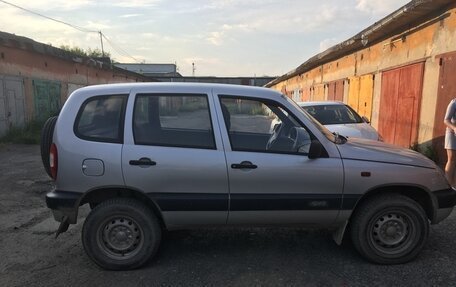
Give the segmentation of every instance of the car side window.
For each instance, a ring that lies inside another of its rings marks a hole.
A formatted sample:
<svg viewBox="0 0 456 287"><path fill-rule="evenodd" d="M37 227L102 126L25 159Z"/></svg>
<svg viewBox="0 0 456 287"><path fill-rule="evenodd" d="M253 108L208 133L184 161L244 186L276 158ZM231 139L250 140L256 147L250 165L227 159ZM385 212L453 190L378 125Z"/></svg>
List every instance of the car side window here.
<svg viewBox="0 0 456 287"><path fill-rule="evenodd" d="M107 95L105 96L95 96L85 101L81 107L75 122L74 129L76 136L85 140L107 142L118 143L122 143L123 139L123 133L124 117L127 95Z"/></svg>
<svg viewBox="0 0 456 287"><path fill-rule="evenodd" d="M220 101L226 128L227 128L232 150L237 151L271 152L276 153L306 154L310 151L311 135L298 121L281 106L276 102L241 98L234 96L220 96Z"/></svg>
<svg viewBox="0 0 456 287"><path fill-rule="evenodd" d="M135 102L133 121L133 129L135 144L142 145L151 145L195 148L212 149L216 148L209 108L207 95L191 94L137 94Z"/></svg>

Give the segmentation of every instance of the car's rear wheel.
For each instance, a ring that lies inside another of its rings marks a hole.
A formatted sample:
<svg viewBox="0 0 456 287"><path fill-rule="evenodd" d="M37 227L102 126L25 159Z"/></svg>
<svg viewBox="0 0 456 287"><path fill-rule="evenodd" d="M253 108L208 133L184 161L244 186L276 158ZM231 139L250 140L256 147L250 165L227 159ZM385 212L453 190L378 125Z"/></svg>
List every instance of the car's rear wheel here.
<svg viewBox="0 0 456 287"><path fill-rule="evenodd" d="M113 270L121 270L134 269L139 267L146 263L157 252L161 238L161 230L156 217L145 205L133 199L117 198L103 202L95 207L86 219L83 227L82 236L83 245L86 252L91 259L102 268Z"/></svg>
<svg viewBox="0 0 456 287"><path fill-rule="evenodd" d="M50 167L50 163L49 159L50 155L50 149L53 142L53 136L55 125L57 120L57 116L53 116L55 117L50 117L44 124L41 133L41 139L40 143L41 157L43 165L47 174L51 177L52 177Z"/></svg>
<svg viewBox="0 0 456 287"><path fill-rule="evenodd" d="M425 245L429 232L429 222L423 209L417 202L405 196L397 194L384 194L368 199L356 212L351 224L351 233L352 241L356 249L367 259L375 263L382 264L399 264L407 262L415 258Z"/></svg>

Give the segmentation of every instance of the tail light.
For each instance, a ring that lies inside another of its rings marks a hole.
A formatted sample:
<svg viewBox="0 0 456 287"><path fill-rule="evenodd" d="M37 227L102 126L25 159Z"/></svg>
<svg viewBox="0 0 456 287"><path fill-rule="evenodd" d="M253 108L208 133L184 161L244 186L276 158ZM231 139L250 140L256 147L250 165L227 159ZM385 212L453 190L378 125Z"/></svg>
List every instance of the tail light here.
<svg viewBox="0 0 456 287"><path fill-rule="evenodd" d="M55 144L52 144L50 150L49 160L50 162L50 169L51 175L54 180L56 180L57 176L58 164L58 155L57 148Z"/></svg>

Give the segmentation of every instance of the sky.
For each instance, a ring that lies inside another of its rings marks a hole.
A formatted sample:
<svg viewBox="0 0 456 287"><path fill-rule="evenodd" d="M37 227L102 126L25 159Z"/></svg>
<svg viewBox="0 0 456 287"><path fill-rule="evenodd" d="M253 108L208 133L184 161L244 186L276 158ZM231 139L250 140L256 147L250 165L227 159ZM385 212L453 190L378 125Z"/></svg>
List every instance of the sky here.
<svg viewBox="0 0 456 287"><path fill-rule="evenodd" d="M104 41L104 49L109 52L114 60L123 63L177 63L178 71L184 76L192 76L192 63L195 63L195 76L243 76L247 77L280 76L295 68L316 54L353 36L402 6L409 2L408 0L190 0L54 0L8 0L8 2L47 16L93 31L101 31L111 42ZM6 4L0 1L0 30L28 38L57 47L64 45L86 49L101 49L100 34L83 32L65 25L31 14Z"/></svg>

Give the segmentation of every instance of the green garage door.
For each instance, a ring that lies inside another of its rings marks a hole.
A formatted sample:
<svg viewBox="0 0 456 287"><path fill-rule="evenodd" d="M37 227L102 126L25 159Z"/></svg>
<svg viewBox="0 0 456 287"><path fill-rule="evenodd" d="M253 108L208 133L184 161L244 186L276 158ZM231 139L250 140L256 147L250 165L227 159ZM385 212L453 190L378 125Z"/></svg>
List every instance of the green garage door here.
<svg viewBox="0 0 456 287"><path fill-rule="evenodd" d="M59 111L60 105L61 86L60 82L47 81L43 80L33 80L34 101L35 105L35 118L38 120L44 120L50 116L55 114Z"/></svg>

